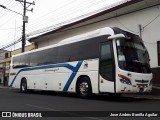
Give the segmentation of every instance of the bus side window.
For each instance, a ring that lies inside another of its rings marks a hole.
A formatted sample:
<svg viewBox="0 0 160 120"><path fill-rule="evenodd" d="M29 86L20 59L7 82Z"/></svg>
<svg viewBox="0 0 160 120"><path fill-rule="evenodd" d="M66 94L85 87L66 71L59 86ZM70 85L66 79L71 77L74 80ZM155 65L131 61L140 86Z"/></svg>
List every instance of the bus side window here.
<svg viewBox="0 0 160 120"><path fill-rule="evenodd" d="M13 68L17 68L20 63L20 57L17 57L13 58Z"/></svg>
<svg viewBox="0 0 160 120"><path fill-rule="evenodd" d="M30 66L35 66L42 65L43 59L42 52L40 51L34 53L33 54L32 52L30 62Z"/></svg>
<svg viewBox="0 0 160 120"><path fill-rule="evenodd" d="M109 81L113 81L115 79L113 78L114 72L114 68L113 70L114 66L114 63L112 46L111 42L105 42L107 43L103 43L101 44L100 55L100 75L105 79Z"/></svg>
<svg viewBox="0 0 160 120"><path fill-rule="evenodd" d="M50 64L54 64L57 63L57 48L52 48L42 51L43 60L41 62L42 65Z"/></svg>

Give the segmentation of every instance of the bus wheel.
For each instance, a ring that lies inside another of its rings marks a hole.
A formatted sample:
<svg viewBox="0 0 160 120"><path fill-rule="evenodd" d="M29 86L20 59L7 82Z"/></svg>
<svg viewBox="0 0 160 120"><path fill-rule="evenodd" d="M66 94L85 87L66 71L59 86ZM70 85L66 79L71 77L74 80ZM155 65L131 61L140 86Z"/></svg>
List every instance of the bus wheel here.
<svg viewBox="0 0 160 120"><path fill-rule="evenodd" d="M20 88L20 92L25 93L27 92L27 83L26 79L22 79L21 82Z"/></svg>
<svg viewBox="0 0 160 120"><path fill-rule="evenodd" d="M78 95L82 98L87 98L91 96L92 92L91 84L90 80L86 77L84 77L78 82L77 91Z"/></svg>

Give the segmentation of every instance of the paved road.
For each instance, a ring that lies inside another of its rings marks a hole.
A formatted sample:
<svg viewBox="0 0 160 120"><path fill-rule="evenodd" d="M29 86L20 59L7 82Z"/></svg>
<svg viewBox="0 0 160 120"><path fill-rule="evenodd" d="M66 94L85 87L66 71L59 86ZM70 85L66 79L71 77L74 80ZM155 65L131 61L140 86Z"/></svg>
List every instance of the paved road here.
<svg viewBox="0 0 160 120"><path fill-rule="evenodd" d="M140 96L136 97L130 96L124 96L118 99L109 98L108 96L94 96L90 99L83 99L79 98L74 94L68 94L49 92L33 92L25 94L20 93L18 90L12 89L0 89L0 111L61 111L59 112L68 111L160 111L160 99L158 98L150 97L144 98ZM89 120L94 119L101 120L105 120L105 118L94 117L92 118L84 117L83 119ZM56 118L59 119L67 119L72 120L69 118ZM79 119L83 120L81 118L77 118L75 119Z"/></svg>

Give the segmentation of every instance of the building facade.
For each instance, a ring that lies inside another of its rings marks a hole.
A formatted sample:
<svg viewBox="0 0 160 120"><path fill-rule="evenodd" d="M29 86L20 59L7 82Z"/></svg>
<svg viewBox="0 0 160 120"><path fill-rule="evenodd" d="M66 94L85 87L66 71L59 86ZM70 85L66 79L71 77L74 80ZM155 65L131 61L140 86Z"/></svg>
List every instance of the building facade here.
<svg viewBox="0 0 160 120"><path fill-rule="evenodd" d="M4 50L0 50L0 84L3 84L4 80L5 72L6 68L5 70L6 63L5 65L4 59L5 59L9 57L10 57L10 51Z"/></svg>

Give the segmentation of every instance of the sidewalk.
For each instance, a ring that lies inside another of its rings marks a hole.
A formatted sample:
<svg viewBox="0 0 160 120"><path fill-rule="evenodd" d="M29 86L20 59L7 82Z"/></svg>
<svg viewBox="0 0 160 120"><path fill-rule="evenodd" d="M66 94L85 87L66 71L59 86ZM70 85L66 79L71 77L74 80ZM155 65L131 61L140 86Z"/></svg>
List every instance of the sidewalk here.
<svg viewBox="0 0 160 120"><path fill-rule="evenodd" d="M150 94L153 95L155 95L160 96L160 86L153 86L152 90Z"/></svg>
<svg viewBox="0 0 160 120"><path fill-rule="evenodd" d="M0 89L13 89L11 88L13 87L5 86L2 84L0 84Z"/></svg>

